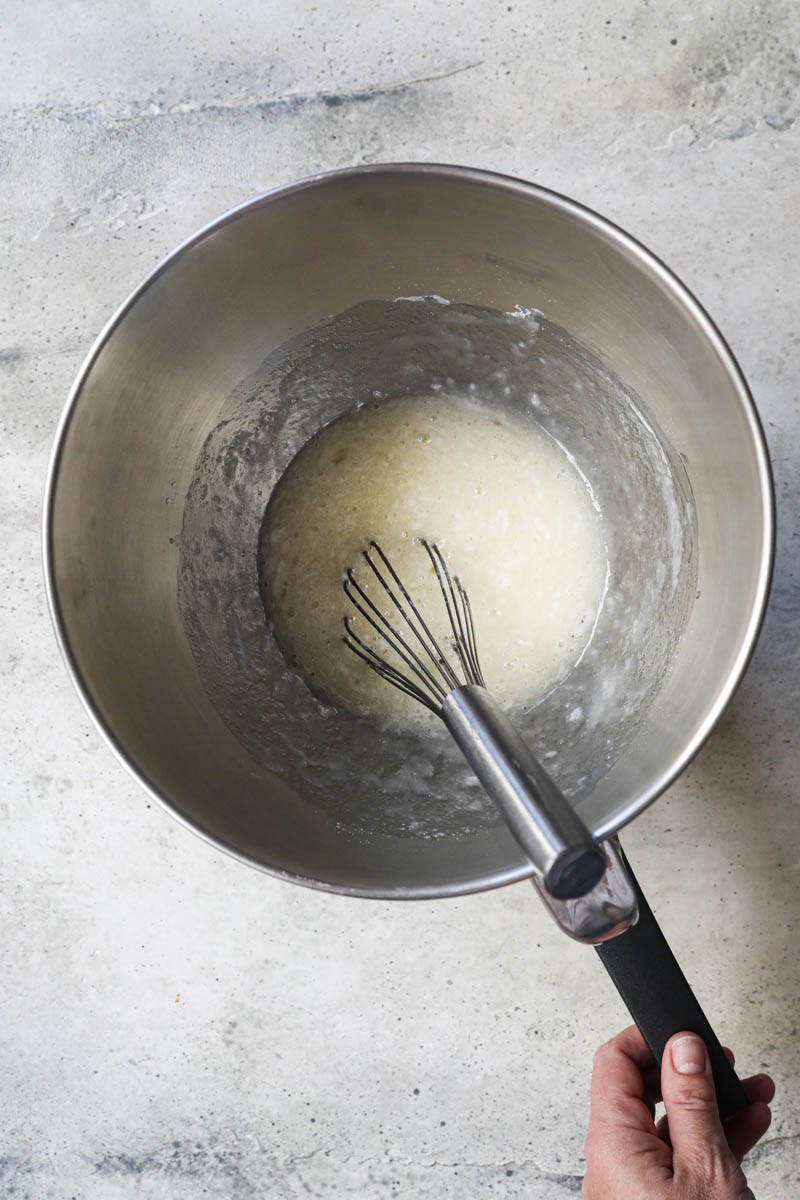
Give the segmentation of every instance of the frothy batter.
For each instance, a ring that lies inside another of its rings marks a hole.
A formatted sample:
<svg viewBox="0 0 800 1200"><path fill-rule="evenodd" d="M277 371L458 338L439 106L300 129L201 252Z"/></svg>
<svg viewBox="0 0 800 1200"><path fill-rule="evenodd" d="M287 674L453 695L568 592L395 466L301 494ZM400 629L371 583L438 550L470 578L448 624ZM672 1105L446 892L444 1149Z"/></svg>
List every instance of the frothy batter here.
<svg viewBox="0 0 800 1200"><path fill-rule="evenodd" d="M342 590L345 569L351 565L375 602L394 620L396 615L359 555L373 538L379 542L434 632L444 641L448 626L439 589L420 537L436 543L470 595L484 678L495 697L510 711L534 704L568 673L586 648L604 592L607 566L602 524L587 484L564 451L535 423L464 398L439 395L369 404L331 423L303 447L286 471L268 506L261 541L261 585L268 617L283 651L321 699L404 728L421 729L435 719L422 707L378 677L343 645L343 616L353 611ZM358 617L353 627L385 657L401 666Z"/></svg>

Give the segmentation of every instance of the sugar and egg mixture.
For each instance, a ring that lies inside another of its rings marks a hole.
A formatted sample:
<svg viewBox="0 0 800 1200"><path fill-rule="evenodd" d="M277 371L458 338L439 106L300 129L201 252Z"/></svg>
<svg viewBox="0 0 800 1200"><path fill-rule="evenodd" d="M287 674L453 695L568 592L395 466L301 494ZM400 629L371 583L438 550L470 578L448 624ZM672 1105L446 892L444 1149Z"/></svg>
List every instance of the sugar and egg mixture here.
<svg viewBox="0 0 800 1200"><path fill-rule="evenodd" d="M353 610L342 589L346 567L353 566L360 584L393 622L397 616L360 554L373 538L378 541L436 636L446 642L447 620L437 580L420 538L435 542L469 594L484 678L495 698L509 711L534 704L573 668L588 643L606 587L607 559L601 519L587 483L563 449L535 423L464 398L439 394L366 405L332 422L308 442L290 463L269 504L262 539L262 594L275 635L289 661L296 665L314 692L327 701L405 729L423 729L436 719L423 707L380 678L343 645L343 616L353 613L355 631L397 667L403 666Z"/></svg>

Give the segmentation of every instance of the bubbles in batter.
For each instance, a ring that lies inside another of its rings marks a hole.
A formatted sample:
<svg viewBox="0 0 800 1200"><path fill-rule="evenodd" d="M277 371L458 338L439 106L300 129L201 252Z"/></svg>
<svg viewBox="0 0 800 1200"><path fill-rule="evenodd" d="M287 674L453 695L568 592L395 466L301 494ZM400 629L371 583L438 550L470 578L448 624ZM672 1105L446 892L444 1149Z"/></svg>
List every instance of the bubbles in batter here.
<svg viewBox="0 0 800 1200"><path fill-rule="evenodd" d="M343 616L354 613L341 588L345 570L353 565L360 583L394 622L396 614L360 555L372 538L378 541L436 636L445 642L448 625L438 585L420 537L436 543L470 595L483 674L490 690L508 711L533 705L571 671L588 643L605 592L607 565L602 523L586 482L564 451L536 423L465 398L439 395L369 404L332 422L300 449L274 492L265 516L260 549L261 587L268 618L285 655L321 699L405 729L422 729L434 719L427 710L377 676L343 645ZM353 628L388 660L402 666L358 616Z"/></svg>

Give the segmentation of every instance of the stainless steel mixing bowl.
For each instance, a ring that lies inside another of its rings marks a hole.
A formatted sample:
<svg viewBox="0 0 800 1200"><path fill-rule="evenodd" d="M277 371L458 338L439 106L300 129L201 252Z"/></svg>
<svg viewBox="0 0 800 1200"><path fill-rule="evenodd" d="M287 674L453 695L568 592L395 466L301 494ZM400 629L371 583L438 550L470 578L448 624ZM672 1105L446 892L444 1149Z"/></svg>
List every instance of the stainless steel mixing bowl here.
<svg viewBox="0 0 800 1200"><path fill-rule="evenodd" d="M576 203L527 183L462 168L405 165L369 167L326 175L269 193L221 217L181 246L138 288L105 328L80 372L58 431L46 495L45 552L47 587L59 641L79 692L102 733L141 784L187 826L243 860L296 882L370 896L436 896L477 890L523 878L532 872L503 827L483 828L472 835L421 839L410 833L364 834L337 821L255 760L209 702L186 638L178 607L176 580L183 503L197 458L227 396L283 341L362 301L435 294L504 311L519 305L535 307L595 354L640 397L685 464L694 497L699 552L697 594L672 668L633 741L582 803L581 816L600 839L632 819L674 779L708 736L747 666L766 604L773 551L772 487L762 431L742 374L712 321L672 273L628 235Z"/></svg>

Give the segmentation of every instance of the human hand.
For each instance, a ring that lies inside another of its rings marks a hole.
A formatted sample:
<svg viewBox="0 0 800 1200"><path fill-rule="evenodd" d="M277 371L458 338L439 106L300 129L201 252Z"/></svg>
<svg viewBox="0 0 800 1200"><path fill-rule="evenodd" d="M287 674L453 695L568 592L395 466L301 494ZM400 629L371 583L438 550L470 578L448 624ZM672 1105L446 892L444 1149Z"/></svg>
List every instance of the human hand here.
<svg viewBox="0 0 800 1200"><path fill-rule="evenodd" d="M723 1124L717 1107L713 1079L704 1043L694 1035L677 1033L666 1045L660 1073L638 1029L632 1025L600 1048L595 1055L592 1078L590 1119L585 1148L587 1168L583 1183L583 1200L755 1200L739 1163L766 1131L772 1118L768 1105L776 1090L768 1075L757 1075L742 1082L752 1103ZM655 1123L655 1104L663 1098L667 1114Z"/></svg>

